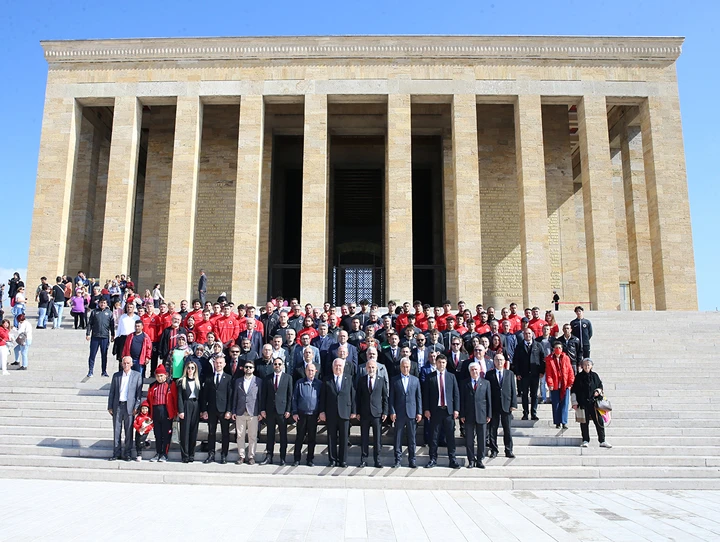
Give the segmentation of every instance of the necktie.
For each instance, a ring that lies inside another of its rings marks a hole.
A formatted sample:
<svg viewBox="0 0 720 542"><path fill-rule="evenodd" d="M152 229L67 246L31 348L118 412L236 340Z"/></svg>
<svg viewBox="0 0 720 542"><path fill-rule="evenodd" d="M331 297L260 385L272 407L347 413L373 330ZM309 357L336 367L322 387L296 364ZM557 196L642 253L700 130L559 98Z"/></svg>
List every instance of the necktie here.
<svg viewBox="0 0 720 542"><path fill-rule="evenodd" d="M440 406L442 407L446 407L445 397L444 382L444 374L442 371L440 374L439 372L440 390Z"/></svg>
<svg viewBox="0 0 720 542"><path fill-rule="evenodd" d="M503 372L501 371L499 371L499 382L500 386L502 386L503 378Z"/></svg>
<svg viewBox="0 0 720 542"><path fill-rule="evenodd" d="M336 389L339 393L340 389L340 381L338 376L336 376L335 379L336 387Z"/></svg>
<svg viewBox="0 0 720 542"><path fill-rule="evenodd" d="M473 388L475 392L477 388L477 381L473 379Z"/></svg>
<svg viewBox="0 0 720 542"><path fill-rule="evenodd" d="M368 382L369 393L372 393L373 387L372 377L369 377Z"/></svg>
<svg viewBox="0 0 720 542"><path fill-rule="evenodd" d="M277 374L275 375L274 390L277 391L278 387L279 379L279 375Z"/></svg>
<svg viewBox="0 0 720 542"><path fill-rule="evenodd" d="M219 384L221 376L220 374L216 374L215 383L216 388Z"/></svg>

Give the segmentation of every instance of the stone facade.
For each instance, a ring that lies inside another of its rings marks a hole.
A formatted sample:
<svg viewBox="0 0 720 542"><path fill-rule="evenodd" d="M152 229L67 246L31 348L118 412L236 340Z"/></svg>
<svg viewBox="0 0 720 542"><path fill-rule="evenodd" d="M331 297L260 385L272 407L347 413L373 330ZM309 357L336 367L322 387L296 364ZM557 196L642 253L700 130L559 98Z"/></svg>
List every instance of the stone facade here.
<svg viewBox="0 0 720 542"><path fill-rule="evenodd" d="M298 282L301 299L317 305L328 298L332 259L333 137L385 137L383 253L385 299L410 300L419 286L413 283L412 187L414 176L411 140L416 136L438 136L441 160L444 253L445 297L470 303L547 305L554 288L565 302L589 303L592 309L620 309L620 283L627 283L635 309L694 309L697 305L693 252L675 65L683 39L444 36L333 37L158 39L42 42L49 67L28 269L29 278L84 270L103 279L132 271L142 290L160 282L169 300L192 296L200 267L210 276L210 298L222 291L241 302L262 302L270 294L273 228L274 137L302 136L302 201L298 201L301 257Z"/></svg>

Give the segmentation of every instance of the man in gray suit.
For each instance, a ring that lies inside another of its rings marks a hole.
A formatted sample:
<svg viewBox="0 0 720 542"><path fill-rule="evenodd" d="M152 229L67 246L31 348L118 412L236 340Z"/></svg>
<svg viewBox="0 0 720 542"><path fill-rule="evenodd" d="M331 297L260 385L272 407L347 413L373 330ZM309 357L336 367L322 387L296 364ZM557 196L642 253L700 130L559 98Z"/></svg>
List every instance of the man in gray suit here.
<svg viewBox="0 0 720 542"><path fill-rule="evenodd" d="M113 417L114 437L114 447L113 454L108 460L113 461L121 458L126 461L130 461L133 447L133 440L132 429L135 416L140 406L142 398L142 389L143 381L140 372L130 370L134 362L130 356L124 356L121 362L122 370L115 373L112 378L108 401L108 412ZM125 434L125 445L121 447L121 437L123 429Z"/></svg>
<svg viewBox="0 0 720 542"><path fill-rule="evenodd" d="M492 417L492 409L490 383L481 376L481 369L479 363L473 361L469 366L469 378L463 381L460 390L461 405L460 410L460 419L465 425L465 438L468 462L466 466L470 468L476 467L485 469L482 460L485 456L486 428ZM477 457L475 453L475 435L477 435Z"/></svg>
<svg viewBox="0 0 720 542"><path fill-rule="evenodd" d="M400 360L400 374L392 378L389 394L389 405L390 419L395 425L394 455L395 461L393 468L399 467L402 450L402 439L403 433L407 428L408 442L408 458L410 468L416 468L415 452L416 448L416 433L417 425L422 418L422 398L419 378L410 375L411 360L407 357Z"/></svg>
<svg viewBox="0 0 720 542"><path fill-rule="evenodd" d="M239 458L236 464L241 465L245 460L245 437L246 431L248 439L247 462L250 466L256 464L254 459L257 443L259 416L262 410L262 403L261 399L262 387L262 380L253 374L255 369L254 362L248 359L244 363L244 378L236 378L233 384L232 417L236 424L237 441Z"/></svg>

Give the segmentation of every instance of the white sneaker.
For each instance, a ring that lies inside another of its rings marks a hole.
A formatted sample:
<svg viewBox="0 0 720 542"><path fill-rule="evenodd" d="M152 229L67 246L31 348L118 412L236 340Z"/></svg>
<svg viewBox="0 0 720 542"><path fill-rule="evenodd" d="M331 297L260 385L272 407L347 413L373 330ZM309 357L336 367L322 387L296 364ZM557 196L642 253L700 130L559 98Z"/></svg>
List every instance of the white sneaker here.
<svg viewBox="0 0 720 542"><path fill-rule="evenodd" d="M608 442L601 442L599 446L603 448L607 448L608 449L612 448L612 444L611 446Z"/></svg>
<svg viewBox="0 0 720 542"><path fill-rule="evenodd" d="M9 375L9 371L5 370L1 373L4 375Z"/></svg>
<svg viewBox="0 0 720 542"><path fill-rule="evenodd" d="M581 447L585 448L589 447L589 442L587 441L583 441L580 446Z"/></svg>
<svg viewBox="0 0 720 542"><path fill-rule="evenodd" d="M142 460L142 456L140 455L138 455L135 460L137 462L141 462Z"/></svg>

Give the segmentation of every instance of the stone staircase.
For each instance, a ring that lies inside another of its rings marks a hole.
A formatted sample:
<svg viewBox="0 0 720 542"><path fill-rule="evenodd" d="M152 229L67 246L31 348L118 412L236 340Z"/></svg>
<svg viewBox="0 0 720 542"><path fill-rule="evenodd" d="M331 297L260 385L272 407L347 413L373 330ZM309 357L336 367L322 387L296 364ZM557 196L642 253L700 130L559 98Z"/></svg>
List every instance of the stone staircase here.
<svg viewBox="0 0 720 542"><path fill-rule="evenodd" d="M720 419L713 416L720 401L714 379L720 336L720 313L640 312L590 312L595 332L592 357L614 407L612 424L607 428L607 440L615 446L611 450L599 449L592 425L590 448L580 448L580 431L571 414L568 431L555 429L549 404L539 406L540 422L514 420L513 429L516 458L486 460L487 469L449 470L441 448L439 466L434 469L387 469L392 462L391 432L383 436L383 469L359 468L359 426L351 429L350 468L327 468L325 428L319 431L315 467L243 466L233 465L237 455L232 442L228 465L202 465L205 453L198 453L194 464L181 464L177 447L173 445L168 463L107 462L112 450L112 425L106 407L109 379L96 376L87 380L87 345L83 331L72 330L68 318L62 331L35 330L28 372L11 369L9 375L0 377L0 477L102 481L317 487L487 489L720 489ZM418 448L419 466L424 465L429 449ZM464 463L465 449L457 434L459 462ZM264 457L264 428L256 457ZM558 322L569 321L573 313L560 312ZM293 451L294 431L291 431L289 453ZM143 459L149 459L155 451L146 451ZM207 434L202 423L199 438Z"/></svg>

